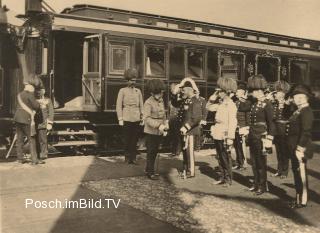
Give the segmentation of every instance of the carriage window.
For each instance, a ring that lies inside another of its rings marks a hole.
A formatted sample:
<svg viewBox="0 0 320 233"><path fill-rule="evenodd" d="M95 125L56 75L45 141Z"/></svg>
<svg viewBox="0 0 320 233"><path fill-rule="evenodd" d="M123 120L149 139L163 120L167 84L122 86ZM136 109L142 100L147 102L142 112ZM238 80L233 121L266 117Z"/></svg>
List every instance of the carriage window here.
<svg viewBox="0 0 320 233"><path fill-rule="evenodd" d="M110 48L109 52L110 50L109 57L112 59L109 59L109 70L110 74L115 74L122 75L126 69L128 69L130 66L130 46L128 45L115 45L111 44Z"/></svg>
<svg viewBox="0 0 320 233"><path fill-rule="evenodd" d="M184 59L185 61L184 54L184 48L182 47L174 47L170 49L170 79L174 79L179 80L183 79L185 76L185 68Z"/></svg>
<svg viewBox="0 0 320 233"><path fill-rule="evenodd" d="M216 81L218 78L218 55L216 51L212 49L209 49L208 52L207 71L208 69L208 81Z"/></svg>
<svg viewBox="0 0 320 233"><path fill-rule="evenodd" d="M95 38L88 42L88 72L99 72L99 39Z"/></svg>
<svg viewBox="0 0 320 233"><path fill-rule="evenodd" d="M278 80L278 74L279 61L277 58L267 57L258 57L258 63L257 72L258 74L262 74L266 79L267 82L274 82Z"/></svg>
<svg viewBox="0 0 320 233"><path fill-rule="evenodd" d="M0 66L0 107L2 107L4 103L4 79L3 74L3 70Z"/></svg>
<svg viewBox="0 0 320 233"><path fill-rule="evenodd" d="M146 69L146 76L151 76L164 77L165 75L165 49L164 47L156 46L146 46L146 60L145 62L146 66L145 71Z"/></svg>
<svg viewBox="0 0 320 233"><path fill-rule="evenodd" d="M193 50L188 50L187 53L187 75L191 77L200 78L204 78L204 53L203 51Z"/></svg>
<svg viewBox="0 0 320 233"><path fill-rule="evenodd" d="M229 77L241 80L241 77L243 69L243 55L239 54L232 54L222 53L220 57L221 76L224 77Z"/></svg>
<svg viewBox="0 0 320 233"><path fill-rule="evenodd" d="M290 81L293 83L300 84L304 83L308 83L307 76L307 64L306 62L298 61L291 61L290 70Z"/></svg>

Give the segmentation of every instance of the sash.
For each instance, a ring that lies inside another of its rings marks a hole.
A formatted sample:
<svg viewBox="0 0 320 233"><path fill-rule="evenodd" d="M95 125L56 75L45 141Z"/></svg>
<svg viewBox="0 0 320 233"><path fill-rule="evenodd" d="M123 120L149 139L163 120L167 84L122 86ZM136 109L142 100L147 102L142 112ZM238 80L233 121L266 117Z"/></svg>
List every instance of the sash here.
<svg viewBox="0 0 320 233"><path fill-rule="evenodd" d="M28 113L30 114L31 118L31 123L30 128L31 132L31 136L34 136L36 134L35 125L34 117L35 115L35 111L34 111L27 106L22 100L20 95L19 93L17 97L19 105L21 106L23 110L24 110Z"/></svg>

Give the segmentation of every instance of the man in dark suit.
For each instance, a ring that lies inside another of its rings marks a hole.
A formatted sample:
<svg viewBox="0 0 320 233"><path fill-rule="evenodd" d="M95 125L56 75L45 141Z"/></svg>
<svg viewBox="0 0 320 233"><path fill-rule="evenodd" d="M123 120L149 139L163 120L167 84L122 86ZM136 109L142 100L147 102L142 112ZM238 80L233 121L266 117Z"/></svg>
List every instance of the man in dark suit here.
<svg viewBox="0 0 320 233"><path fill-rule="evenodd" d="M40 105L37 101L34 94L35 87L39 86L41 82L38 78L35 78L25 83L25 87L23 91L18 94L17 99L17 108L14 117L16 128L17 140L16 145L18 162L23 163L28 162L24 157L23 152L24 138L27 137L30 147L30 149L32 164L38 164L39 162L37 158L36 145L36 139L35 141L36 133L34 119L35 112L40 109Z"/></svg>
<svg viewBox="0 0 320 233"><path fill-rule="evenodd" d="M307 206L308 194L307 169L307 159L312 158L312 143L311 132L313 124L314 118L313 112L308 103L309 99L312 95L310 88L304 85L297 85L293 90L292 94L294 103L297 107L297 109L292 115L289 119L286 132L287 136L287 143L289 154L291 161L294 180L296 191L296 200L291 204L291 208L299 208Z"/></svg>

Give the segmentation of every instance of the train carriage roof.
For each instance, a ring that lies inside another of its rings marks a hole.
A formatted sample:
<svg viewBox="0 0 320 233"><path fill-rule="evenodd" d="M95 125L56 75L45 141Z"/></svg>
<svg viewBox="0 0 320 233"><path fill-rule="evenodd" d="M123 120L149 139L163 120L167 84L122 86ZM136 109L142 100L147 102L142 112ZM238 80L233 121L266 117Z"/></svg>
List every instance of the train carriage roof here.
<svg viewBox="0 0 320 233"><path fill-rule="evenodd" d="M97 6L84 4L79 4L72 7L64 9L60 14L54 14L53 30L79 31L92 33L113 32L131 33L137 35L142 35L167 39L186 41L206 44L215 44L219 46L259 50L267 50L300 55L320 57L320 41L300 38L257 31L197 21L157 15L111 8Z"/></svg>

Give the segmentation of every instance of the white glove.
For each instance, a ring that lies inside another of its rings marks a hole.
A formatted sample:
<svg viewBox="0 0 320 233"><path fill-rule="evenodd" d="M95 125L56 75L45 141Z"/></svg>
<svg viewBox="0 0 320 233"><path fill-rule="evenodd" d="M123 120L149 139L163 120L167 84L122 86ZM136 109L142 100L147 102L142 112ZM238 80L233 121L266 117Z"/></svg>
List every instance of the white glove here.
<svg viewBox="0 0 320 233"><path fill-rule="evenodd" d="M124 125L124 121L123 120L119 120L119 125L122 126Z"/></svg>
<svg viewBox="0 0 320 233"><path fill-rule="evenodd" d="M233 140L228 138L226 142L228 146L234 145L233 144Z"/></svg>
<svg viewBox="0 0 320 233"><path fill-rule="evenodd" d="M158 127L160 128L158 128L161 133L162 134L163 134L166 128L167 127L163 124L162 124Z"/></svg>
<svg viewBox="0 0 320 233"><path fill-rule="evenodd" d="M141 120L140 122L140 126L144 126L144 120Z"/></svg>
<svg viewBox="0 0 320 233"><path fill-rule="evenodd" d="M179 84L177 84L174 88L172 94L176 95L177 94L180 92L181 85Z"/></svg>
<svg viewBox="0 0 320 233"><path fill-rule="evenodd" d="M207 121L203 120L201 120L200 123L200 125L206 125L207 123Z"/></svg>
<svg viewBox="0 0 320 233"><path fill-rule="evenodd" d="M51 123L47 123L47 126L46 127L48 131L52 130L52 126L53 127Z"/></svg>
<svg viewBox="0 0 320 233"><path fill-rule="evenodd" d="M304 152L300 151L301 150L296 150L296 156L299 162L302 162L302 160L304 157Z"/></svg>
<svg viewBox="0 0 320 233"><path fill-rule="evenodd" d="M215 93L213 94L209 97L209 101L212 102L216 101L216 100L218 97L218 91L215 91L217 92L213 92Z"/></svg>
<svg viewBox="0 0 320 233"><path fill-rule="evenodd" d="M239 130L239 134L245 136L249 134L249 126L245 126L247 127L241 127Z"/></svg>
<svg viewBox="0 0 320 233"><path fill-rule="evenodd" d="M187 131L188 131L187 128L183 127L180 129L180 131L182 135L186 135Z"/></svg>
<svg viewBox="0 0 320 233"><path fill-rule="evenodd" d="M272 148L272 140L268 139L263 139L263 144L264 148Z"/></svg>

